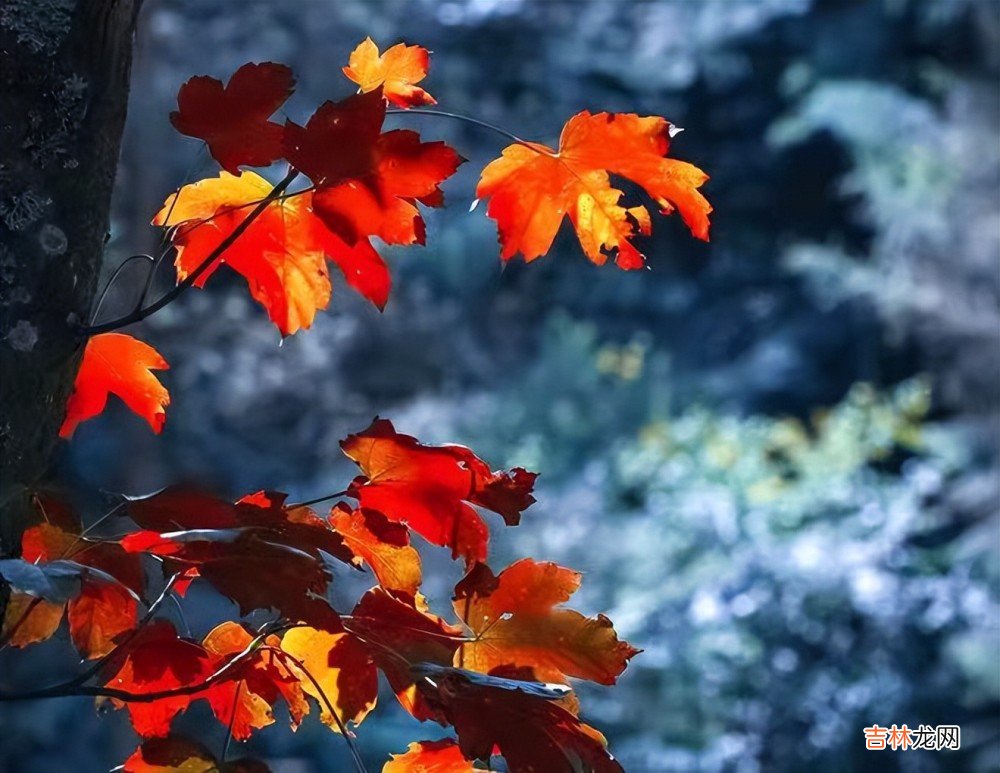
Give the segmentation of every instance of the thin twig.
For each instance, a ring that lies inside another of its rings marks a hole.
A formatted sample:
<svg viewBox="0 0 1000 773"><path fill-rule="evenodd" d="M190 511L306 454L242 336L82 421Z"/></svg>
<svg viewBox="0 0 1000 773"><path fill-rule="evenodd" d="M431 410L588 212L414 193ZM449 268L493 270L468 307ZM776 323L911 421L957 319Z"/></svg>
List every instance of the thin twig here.
<svg viewBox="0 0 1000 773"><path fill-rule="evenodd" d="M293 664L306 675L319 694L338 727L348 746L353 760L358 773L367 773L367 769L361 756L353 737L319 683L301 661L284 651L273 647L275 657L286 659Z"/></svg>
<svg viewBox="0 0 1000 773"><path fill-rule="evenodd" d="M134 260L141 259L148 260L152 265L146 281L155 269L157 261L151 255L143 254L135 254L123 260L114 271L107 281L99 296L97 303L91 317L91 321L96 321L109 291L121 273L128 264Z"/></svg>
<svg viewBox="0 0 1000 773"><path fill-rule="evenodd" d="M140 309L145 303L152 286L156 273L160 265L170 251L169 238L172 229L164 229L159 241L159 254L153 264L147 277L142 291L137 301L135 309ZM202 144L184 175L182 184L177 187L173 193L171 202L168 209L167 218L168 222L179 199L181 191L186 183L191 177L194 170L198 165L208 145Z"/></svg>
<svg viewBox="0 0 1000 773"><path fill-rule="evenodd" d="M66 557L68 553L76 547L76 545L86 538L88 534L94 530L120 511L127 505L127 501L123 500L97 519L94 523L82 529L80 533L74 536L74 540L63 552L63 557Z"/></svg>
<svg viewBox="0 0 1000 773"><path fill-rule="evenodd" d="M388 625L399 630L411 631L425 636L434 637L452 642L456 642L460 645L466 643L475 643L479 639L466 636L458 636L450 634L427 630L401 624L394 621L384 620L364 616L348 615L341 615L340 618L345 625L345 629L360 639L364 637L351 627L351 623L356 620L361 621L370 620L374 620L380 623Z"/></svg>
<svg viewBox="0 0 1000 773"><path fill-rule="evenodd" d="M135 311L142 308L145 303L153 284L155 277L160 266L170 252L172 248L169 242L168 235L175 229L165 229L161 239L160 251L153 263L147 276L142 290L133 309Z"/></svg>
<svg viewBox="0 0 1000 773"><path fill-rule="evenodd" d="M83 328L81 332L87 336L112 331L144 319L163 308L175 300L185 291L195 283L250 226L271 203L279 197L298 175L297 170L291 169L287 175L273 188L268 196L260 202L208 256L182 281L156 301L145 307L135 310L117 319Z"/></svg>
<svg viewBox="0 0 1000 773"><path fill-rule="evenodd" d="M485 121L464 115L450 112L431 109L419 108L408 108L406 109L387 109L387 114L399 115L408 114L413 114L444 117L457 120L488 129L505 137L519 144L531 144L510 132L500 127Z"/></svg>
<svg viewBox="0 0 1000 773"><path fill-rule="evenodd" d="M220 668L200 682L169 689L145 693L137 693L105 686L94 686L80 685L69 682L41 689L17 693L0 693L0 702L11 702L60 697L81 696L107 697L130 703L149 703L166 698L197 694L205 690L227 676L260 648L269 635L293 627L287 624L274 628L270 628L253 639L244 650L236 655Z"/></svg>
<svg viewBox="0 0 1000 773"><path fill-rule="evenodd" d="M343 490L338 492L309 500L285 505L285 508L289 510L301 507L305 507L336 498L349 495L347 490Z"/></svg>
<svg viewBox="0 0 1000 773"><path fill-rule="evenodd" d="M225 763L233 736L233 731L237 710L239 706L239 700L240 694L243 689L245 684L245 680L240 680L237 685L236 690L234 695L233 708L227 728L227 732L221 753L220 762Z"/></svg>
<svg viewBox="0 0 1000 773"><path fill-rule="evenodd" d="M174 593L171 593L168 598L177 613L178 619L186 636L191 637L191 628L186 616L182 605Z"/></svg>

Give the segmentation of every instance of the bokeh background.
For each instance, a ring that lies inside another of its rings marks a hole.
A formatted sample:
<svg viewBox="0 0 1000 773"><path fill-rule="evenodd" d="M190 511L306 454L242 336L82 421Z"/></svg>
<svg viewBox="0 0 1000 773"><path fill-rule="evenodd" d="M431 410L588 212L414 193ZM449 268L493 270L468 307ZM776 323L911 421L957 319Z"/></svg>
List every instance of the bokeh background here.
<svg viewBox="0 0 1000 773"><path fill-rule="evenodd" d="M523 465L541 472L539 499L518 527L495 536L494 564L525 555L562 562L587 573L576 607L610 615L623 635L644 650L615 688L582 688L586 718L604 730L627 771L997 770L1000 765L1000 542L997 460L1000 393L1000 4L993 0L297 0L147 0L138 47L107 269L156 243L147 221L176 184L215 172L198 144L174 133L167 120L179 84L195 73L226 77L245 61L286 61L300 77L287 115L301 121L312 104L351 93L339 69L358 40L418 42L434 51L428 87L444 109L476 116L536 140L554 142L562 123L580 108L662 115L686 129L672 149L713 175L705 191L716 208L711 244L691 240L677 217L660 221L646 247L651 271L630 273L589 265L567 232L544 260L499 266L494 223L469 209L478 170L499 152L498 137L466 125L416 115L393 121L450 142L471 160L446 187L450 207L430 213L428 247L389 252L396 287L383 315L340 287L312 330L283 341L234 276L223 272L144 324L142 332L173 364L165 379L175 398L160 438L118 406L81 428L62 461L63 475L87 486L138 494L184 477L235 496L267 486L303 499L339 490L352 474L337 441L380 414L423 440L467 443L496 466ZM136 744L124 716L100 717L88 700L3 707L0 769L14 771L102 770L120 762ZM294 734L271 727L249 745L281 772L347 770L342 740L314 722ZM865 752L861 727L873 724L961 724L961 753ZM387 694L358 736L373 771L391 752L437 732L407 718ZM17 679L52 680L56 642L18 662ZM431 601L446 606L455 571L427 550ZM186 623L201 634L222 611L197 595ZM128 303L140 278L126 273L109 299L107 314Z"/></svg>

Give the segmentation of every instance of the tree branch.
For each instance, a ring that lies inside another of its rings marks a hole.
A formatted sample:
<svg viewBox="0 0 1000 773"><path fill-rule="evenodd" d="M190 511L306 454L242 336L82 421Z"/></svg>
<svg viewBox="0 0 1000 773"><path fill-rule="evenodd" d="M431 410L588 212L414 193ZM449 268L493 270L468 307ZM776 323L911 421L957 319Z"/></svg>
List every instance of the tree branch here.
<svg viewBox="0 0 1000 773"><path fill-rule="evenodd" d="M207 257L203 262L182 281L159 299L148 306L137 309L117 319L83 328L81 332L86 336L90 336L115 330L142 320L163 308L175 300L198 280L250 226L272 202L279 198L298 175L297 170L292 169L271 191Z"/></svg>
<svg viewBox="0 0 1000 773"><path fill-rule="evenodd" d="M270 627L253 639L244 650L236 655L220 668L200 682L169 689L146 693L136 693L105 686L90 686L77 684L75 680L46 688L18 693L8 693L0 692L0 702L11 702L33 700L48 698L82 696L107 697L130 703L148 703L167 698L200 693L227 676L259 649L268 636L295 626L287 624L283 624L277 627Z"/></svg>
<svg viewBox="0 0 1000 773"><path fill-rule="evenodd" d="M146 307L141 306L150 288L155 271L162 258L156 259L148 276L137 308L122 317L102 323L92 324L81 329L84 335L89 336L112 331L143 320L175 300L201 276L227 250L264 210L273 201L306 192L298 192L285 196L284 192L298 174L297 170L292 169L271 191L203 262L183 280L158 300ZM395 115L411 114L442 117L460 121L490 130L512 141L539 150L533 144L500 127L473 117L445 111L417 108L403 109L388 109L385 113ZM169 212L173 210L180 192L179 187L174 193ZM234 210L246 205L231 208Z"/></svg>

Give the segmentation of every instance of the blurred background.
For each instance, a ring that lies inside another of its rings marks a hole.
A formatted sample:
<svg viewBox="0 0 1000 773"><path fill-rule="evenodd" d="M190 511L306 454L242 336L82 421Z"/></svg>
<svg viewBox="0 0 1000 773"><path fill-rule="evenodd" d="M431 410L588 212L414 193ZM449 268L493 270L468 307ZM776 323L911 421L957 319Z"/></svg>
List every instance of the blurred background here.
<svg viewBox="0 0 1000 773"><path fill-rule="evenodd" d="M287 116L302 121L314 104L352 92L339 70L356 43L370 34L382 48L403 39L434 51L427 87L444 109L474 116L553 144L565 119L582 109L659 114L685 128L671 151L713 175L704 191L716 208L710 245L692 240L678 218L660 219L645 247L651 271L627 273L590 265L565 231L548 258L500 267L494 222L469 209L478 171L501 150L495 135L439 118L409 116L392 122L449 142L471 161L445 186L450 207L428 213L428 247L386 251L394 273L394 295L382 315L340 285L313 328L283 342L235 275L225 271L145 323L142 333L173 365L163 379L175 397L160 438L118 405L79 429L62 462L65 475L86 486L139 494L183 477L235 496L267 487L304 499L339 490L352 474L337 441L380 415L427 442L465 442L495 466L522 465L541 473L538 500L517 528L494 533L493 565L526 555L565 563L586 573L576 608L609 614L624 637L643 649L615 688L581 688L585 718L602 729L628 771L986 771L1000 768L1000 533L997 459L1000 391L1000 3L993 0L310 0L148 0L141 28L106 271L131 254L156 248L150 218L174 186L216 172L197 143L175 133L167 120L179 85L194 73L225 78L245 61L286 61L300 77ZM102 770L119 763L136 745L124 716L99 718L89 700L1 708L0 770L20 771ZM278 724L248 745L285 773L348 769L342 740L313 721L293 735ZM861 728L871 724L960 724L961 752L867 752ZM357 734L372 771L409 742L441 732L403 715L388 693ZM446 610L455 569L426 549L429 599ZM53 641L18 663L23 678L51 680ZM221 614L206 596L187 617L198 634ZM105 311L125 308L141 279L123 276ZM225 732L196 713L189 720L220 744Z"/></svg>

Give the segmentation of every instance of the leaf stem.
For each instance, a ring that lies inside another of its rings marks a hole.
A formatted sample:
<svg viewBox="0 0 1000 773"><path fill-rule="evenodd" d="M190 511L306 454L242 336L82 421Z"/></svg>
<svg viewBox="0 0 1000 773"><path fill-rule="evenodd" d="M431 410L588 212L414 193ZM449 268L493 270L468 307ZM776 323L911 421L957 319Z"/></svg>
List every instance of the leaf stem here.
<svg viewBox="0 0 1000 773"><path fill-rule="evenodd" d="M282 659L286 659L297 667L300 671L306 675L321 697L327 709L337 725L349 748L354 763L358 773L367 773L367 770L353 737L320 684L301 661L283 650L274 648L274 655Z"/></svg>
<svg viewBox="0 0 1000 773"><path fill-rule="evenodd" d="M239 699L246 680L240 680L237 685L233 702L233 709L228 723L226 736L221 752L220 761L224 764L228 755L233 735L236 714L239 707Z"/></svg>
<svg viewBox="0 0 1000 773"><path fill-rule="evenodd" d="M529 144L524 140L512 133L494 124L469 116L445 111L422 108L409 108L405 109L388 109L385 113L395 115L412 114L445 117L478 126L492 131L519 144Z"/></svg>
<svg viewBox="0 0 1000 773"><path fill-rule="evenodd" d="M349 495L347 490L343 490L338 492L313 499L284 505L285 509L289 510L301 507L304 507L319 503L332 499Z"/></svg>

